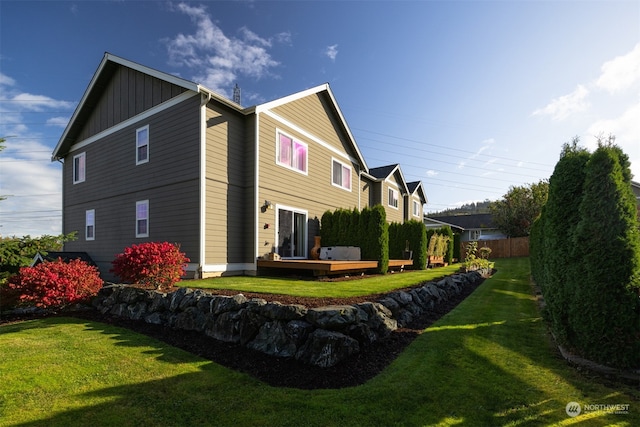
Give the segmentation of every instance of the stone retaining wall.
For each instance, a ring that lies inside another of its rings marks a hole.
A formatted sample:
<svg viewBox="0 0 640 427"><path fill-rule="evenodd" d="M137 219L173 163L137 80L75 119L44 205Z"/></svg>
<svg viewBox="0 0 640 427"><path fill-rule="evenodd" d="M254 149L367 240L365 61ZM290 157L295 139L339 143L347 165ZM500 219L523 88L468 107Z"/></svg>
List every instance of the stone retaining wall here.
<svg viewBox="0 0 640 427"><path fill-rule="evenodd" d="M278 302L268 302L262 299L248 299L241 294L230 296L215 295L205 291L183 288L170 294L146 290L124 285L105 285L91 304L102 313L113 315L184 330L196 330L221 341L236 343L277 357L294 358L306 364L328 367L357 352L363 347L383 338L399 327L407 325L413 318L433 309L436 305L461 292L464 287L482 281L482 276L478 271L449 276L436 282L428 282L409 291L398 291L390 293L376 302L368 302L352 305L336 305L310 309L301 305L284 305Z"/></svg>

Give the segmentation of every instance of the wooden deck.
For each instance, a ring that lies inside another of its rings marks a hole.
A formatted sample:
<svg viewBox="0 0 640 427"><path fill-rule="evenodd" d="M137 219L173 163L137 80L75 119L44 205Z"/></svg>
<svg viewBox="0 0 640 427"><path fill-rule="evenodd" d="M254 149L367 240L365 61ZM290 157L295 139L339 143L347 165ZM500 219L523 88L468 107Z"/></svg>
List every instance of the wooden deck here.
<svg viewBox="0 0 640 427"><path fill-rule="evenodd" d="M257 264L258 268L298 269L299 270L312 270L314 275L319 276L348 273L360 272L375 269L379 266L377 261L349 261L327 260L308 260L300 259L268 260L258 259ZM412 260L389 260L389 268L394 270L403 269L414 264Z"/></svg>

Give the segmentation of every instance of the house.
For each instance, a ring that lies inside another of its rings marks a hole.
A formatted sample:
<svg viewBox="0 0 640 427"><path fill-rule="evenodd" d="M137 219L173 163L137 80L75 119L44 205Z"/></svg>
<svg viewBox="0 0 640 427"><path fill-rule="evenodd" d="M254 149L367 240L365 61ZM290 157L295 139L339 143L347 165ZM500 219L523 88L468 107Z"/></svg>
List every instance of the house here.
<svg viewBox="0 0 640 427"><path fill-rule="evenodd" d="M427 199L422 183L418 181L407 183L401 170L400 165L396 164L378 167L369 169L368 173L363 173L364 187L369 197L369 205L381 204L385 209L388 222L404 222L412 219L420 221L423 214L423 207L427 203Z"/></svg>
<svg viewBox="0 0 640 427"><path fill-rule="evenodd" d="M323 212L340 208L361 209L371 204L370 186L374 180L328 84L321 85L269 102L246 108L196 83L106 53L53 152L52 159L63 162L63 233L79 230L79 239L65 244L65 251L86 251L106 277L116 254L132 244L153 241L176 242L191 260L186 273L195 277L208 277L226 274L255 274L258 258L274 252L285 258L307 258ZM421 185L417 185L411 200L427 201ZM398 182L398 193L408 194L406 183ZM393 218L402 221L402 215Z"/></svg>
<svg viewBox="0 0 640 427"><path fill-rule="evenodd" d="M439 228L446 225L450 226L454 232L460 234L462 242L468 241L485 240L496 240L508 238L506 235L496 228L493 222L492 215L488 213L482 214L469 214L441 216L433 215L425 216L424 221L427 228Z"/></svg>
<svg viewBox="0 0 640 427"><path fill-rule="evenodd" d="M45 253L38 252L34 257L30 265L32 267L37 265L46 261L49 262L59 259L66 263L68 263L73 260L78 259L85 262L90 265L95 266L95 264L91 257L85 252L69 252L49 251Z"/></svg>

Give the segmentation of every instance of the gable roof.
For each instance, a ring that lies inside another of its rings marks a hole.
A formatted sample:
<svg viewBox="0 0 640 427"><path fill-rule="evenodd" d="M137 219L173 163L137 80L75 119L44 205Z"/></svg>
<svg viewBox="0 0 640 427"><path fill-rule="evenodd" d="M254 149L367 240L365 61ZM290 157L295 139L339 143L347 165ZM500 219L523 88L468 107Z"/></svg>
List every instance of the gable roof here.
<svg viewBox="0 0 640 427"><path fill-rule="evenodd" d="M399 164L393 164L369 169L369 175L374 178L375 181L381 182L387 179L395 173L399 173L400 177L401 184L405 194L409 194L410 192L407 186L407 184Z"/></svg>
<svg viewBox="0 0 640 427"><path fill-rule="evenodd" d="M256 114L267 112L278 107L314 94L325 93L328 97L340 124L348 138L349 143L353 149L357 156L358 160L364 168L365 173L369 170L365 160L345 119L343 114L340 109L335 97L328 83L304 90L284 97L251 107L246 109L247 112L253 112Z"/></svg>
<svg viewBox="0 0 640 427"><path fill-rule="evenodd" d="M67 252L53 251L49 251L45 254L39 252L35 255L30 266L32 267L38 264L46 261L50 262L55 261L59 258L61 258L63 262L67 263L75 259L79 259L89 264L89 265L96 266L95 262L92 259L87 252Z"/></svg>
<svg viewBox="0 0 640 427"><path fill-rule="evenodd" d="M453 225L464 230L473 229L495 229L496 227L493 222L493 218L491 214L467 214L464 215L434 216L430 215L426 218L448 225Z"/></svg>
<svg viewBox="0 0 640 427"><path fill-rule="evenodd" d="M407 183L407 187L409 191L409 194L414 195L412 194L418 193L418 195L424 202L422 203L428 203L428 201L423 185L421 181L413 181L415 182L411 182Z"/></svg>
<svg viewBox="0 0 640 427"><path fill-rule="evenodd" d="M92 108L97 104L105 87L118 68L123 66L159 79L195 93L203 93L232 108L239 111L243 110L241 106L205 87L188 80L142 65L106 52L99 65L56 146L53 151L52 161L62 158L75 142L82 126L91 113Z"/></svg>
<svg viewBox="0 0 640 427"><path fill-rule="evenodd" d="M337 117L345 132L352 147L365 171L368 172L368 167L351 131L337 103L334 95L330 88L328 83L299 92L265 103L251 107L245 108L221 95L199 84L134 62L106 52L63 133L52 153L52 161L62 158L74 143L84 123L90 114L92 109L98 101L106 85L119 66L124 66L167 82L194 93L201 93L207 96L208 100L213 99L245 115L263 112L310 95L325 92L330 100Z"/></svg>

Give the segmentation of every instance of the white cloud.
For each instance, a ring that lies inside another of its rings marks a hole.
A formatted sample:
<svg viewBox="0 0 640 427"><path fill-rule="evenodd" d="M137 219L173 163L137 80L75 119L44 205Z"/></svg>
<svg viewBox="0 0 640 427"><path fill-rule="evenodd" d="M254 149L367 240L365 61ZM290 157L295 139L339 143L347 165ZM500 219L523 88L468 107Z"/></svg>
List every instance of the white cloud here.
<svg viewBox="0 0 640 427"><path fill-rule="evenodd" d="M15 80L5 75L0 75L0 98L10 101L3 103L4 112L0 117L0 124L2 128L2 136L6 136L5 149L0 154L0 195L7 196L6 200L0 201L1 235L10 236L53 234L61 234L61 172L59 163L51 163L50 159L52 148L44 143L50 136L31 130L28 117L34 117L29 113L36 112L48 125L61 126L67 122L69 118L53 117L46 117L49 111L70 110L74 107L74 103L53 99L44 95L31 94L19 91Z"/></svg>
<svg viewBox="0 0 640 427"><path fill-rule="evenodd" d="M611 60L604 63L601 68L601 74L596 82L596 86L613 94L627 89L640 82L640 43L638 43L633 50L625 55L619 56Z"/></svg>
<svg viewBox="0 0 640 427"><path fill-rule="evenodd" d="M167 41L167 47L170 60L173 64L187 67L191 70L196 81L228 97L234 83L241 76L247 76L255 79L259 79L271 75L271 70L280 64L274 59L266 49L272 47L273 40L261 37L246 27L239 28L239 37L229 37L212 20L208 14L205 6L192 6L185 3L180 3L174 7L178 12L186 14L196 26L195 34L179 34L172 39ZM274 37L277 42L290 42L291 36L287 33L280 33Z"/></svg>
<svg viewBox="0 0 640 427"><path fill-rule="evenodd" d="M433 170L429 170L426 172L426 176L429 177L433 177L439 175L439 172Z"/></svg>
<svg viewBox="0 0 640 427"><path fill-rule="evenodd" d="M336 58L338 53L338 45L336 44L328 46L325 50L325 54L333 61L335 61Z"/></svg>
<svg viewBox="0 0 640 427"><path fill-rule="evenodd" d="M15 80L4 74L0 72L0 85L9 86L14 86L15 84Z"/></svg>
<svg viewBox="0 0 640 427"><path fill-rule="evenodd" d="M67 125L70 119L69 117L50 117L46 122L47 125L60 127L64 129Z"/></svg>
<svg viewBox="0 0 640 427"><path fill-rule="evenodd" d="M555 121L561 121L576 113L585 111L590 105L587 99L590 91L583 85L578 85L576 89L571 93L554 99L546 106L540 109L535 110L532 115L552 116L550 117Z"/></svg>
<svg viewBox="0 0 640 427"><path fill-rule="evenodd" d="M631 170L636 181L640 180L640 102L629 107L621 116L615 118L598 120L589 126L587 133L592 136L613 134L616 138L616 143L629 157L631 164ZM592 150L596 148L596 138L590 138L584 142L586 147Z"/></svg>

